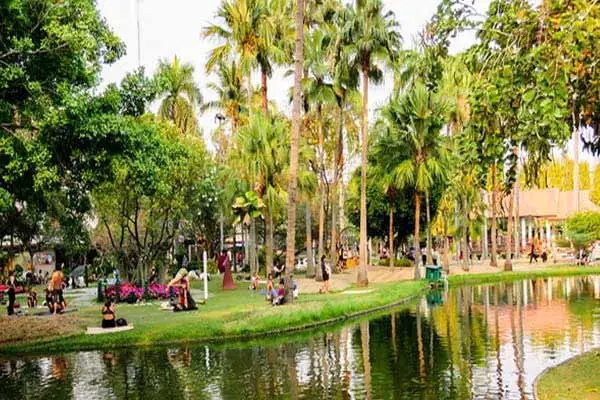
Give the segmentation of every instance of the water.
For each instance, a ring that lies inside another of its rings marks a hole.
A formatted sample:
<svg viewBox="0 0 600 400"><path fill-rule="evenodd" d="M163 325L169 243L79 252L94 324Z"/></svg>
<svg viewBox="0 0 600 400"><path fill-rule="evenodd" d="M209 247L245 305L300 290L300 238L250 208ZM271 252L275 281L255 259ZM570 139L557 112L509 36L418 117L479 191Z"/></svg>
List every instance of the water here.
<svg viewBox="0 0 600 400"><path fill-rule="evenodd" d="M458 288L441 295L425 297L406 308L373 318L298 336L283 336L270 341L213 346L195 345L167 348L80 352L37 358L0 360L0 398L5 399L347 399L497 399L531 399L534 378L544 369L591 348L600 346L600 276L582 278L555 278L523 281L507 284Z"/></svg>

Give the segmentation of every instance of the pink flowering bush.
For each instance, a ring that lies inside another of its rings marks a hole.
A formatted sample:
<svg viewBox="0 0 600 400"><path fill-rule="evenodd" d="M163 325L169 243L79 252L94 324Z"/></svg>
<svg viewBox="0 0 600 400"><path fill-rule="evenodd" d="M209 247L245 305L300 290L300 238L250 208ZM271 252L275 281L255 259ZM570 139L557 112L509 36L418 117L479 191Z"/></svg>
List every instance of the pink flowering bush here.
<svg viewBox="0 0 600 400"><path fill-rule="evenodd" d="M122 301L133 295L137 301L144 299L144 287L136 287L132 282L122 282L120 285L120 298ZM169 297L169 290L165 284L151 283L148 288L149 296L153 299L165 299ZM106 295L113 298L116 298L116 285L109 285L106 290Z"/></svg>

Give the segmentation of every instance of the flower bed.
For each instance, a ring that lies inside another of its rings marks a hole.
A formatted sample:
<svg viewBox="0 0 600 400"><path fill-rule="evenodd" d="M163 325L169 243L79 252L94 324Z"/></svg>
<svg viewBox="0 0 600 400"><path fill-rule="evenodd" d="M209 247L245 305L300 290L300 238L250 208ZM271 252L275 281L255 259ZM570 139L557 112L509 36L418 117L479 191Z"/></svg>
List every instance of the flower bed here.
<svg viewBox="0 0 600 400"><path fill-rule="evenodd" d="M144 298L144 288L135 286L132 282L122 282L120 285L120 296L121 301L126 301L129 299L139 301ZM165 284L152 283L148 287L148 294L151 299L164 299L169 298L169 290ZM109 285L106 290L106 295L113 298L116 298L116 285Z"/></svg>

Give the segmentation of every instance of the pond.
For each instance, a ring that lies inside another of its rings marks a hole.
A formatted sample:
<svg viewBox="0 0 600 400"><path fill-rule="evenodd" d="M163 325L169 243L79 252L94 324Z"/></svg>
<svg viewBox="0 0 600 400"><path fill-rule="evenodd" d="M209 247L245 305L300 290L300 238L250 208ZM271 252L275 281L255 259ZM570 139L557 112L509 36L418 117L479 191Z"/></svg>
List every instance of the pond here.
<svg viewBox="0 0 600 400"><path fill-rule="evenodd" d="M0 399L189 399L364 399L487 399L492 398L515 399L532 398L533 381L540 372L574 355L600 345L600 276L578 278L549 278L486 286L461 287L423 298L406 307L325 330L249 343L221 345L184 345L179 347L80 352L42 357L0 360Z"/></svg>

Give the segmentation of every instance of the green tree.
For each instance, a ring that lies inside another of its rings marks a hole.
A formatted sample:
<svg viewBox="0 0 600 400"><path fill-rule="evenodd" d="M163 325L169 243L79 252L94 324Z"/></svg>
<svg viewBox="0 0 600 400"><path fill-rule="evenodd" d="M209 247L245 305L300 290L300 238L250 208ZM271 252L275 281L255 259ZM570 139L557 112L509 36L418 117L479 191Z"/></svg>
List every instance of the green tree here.
<svg viewBox="0 0 600 400"><path fill-rule="evenodd" d="M447 110L447 105L441 95L427 91L423 84L418 83L413 87L409 88L406 93L395 96L390 101L382 110L382 122L388 130L388 137L390 141L388 149L396 148L389 152L390 161L388 170L393 172L397 186L401 188L409 186L415 189L415 217L414 244L415 254L420 254L420 231L421 197L425 192L431 189L436 179L443 179L448 161L447 151L440 132L446 120ZM415 256L415 279L420 279L419 263L420 258Z"/></svg>
<svg viewBox="0 0 600 400"><path fill-rule="evenodd" d="M243 76L237 63L234 61L230 63L220 62L216 71L218 82L208 82L207 87L216 93L217 99L212 101L208 101L203 104L202 109L205 112L209 110L220 110L229 121L230 125L230 134L220 138L216 143L219 147L219 155L224 159L227 157L229 141L234 137L243 120L243 114L247 114L248 106L247 94L243 89Z"/></svg>
<svg viewBox="0 0 600 400"><path fill-rule="evenodd" d="M592 185L591 199L596 205L600 206L600 164L597 164L595 168L594 169Z"/></svg>
<svg viewBox="0 0 600 400"><path fill-rule="evenodd" d="M181 135L189 133L196 133L198 130L196 112L196 106L202 102L202 97L193 77L194 68L191 64L187 63L182 64L176 55L172 62L165 60L160 60L158 68L155 78L159 86L159 91L158 96L162 98L158 113L159 116L163 119L169 120L174 123Z"/></svg>
<svg viewBox="0 0 600 400"><path fill-rule="evenodd" d="M349 64L352 68L360 72L362 76L362 92L363 90L361 125L361 209L360 236L360 260L357 275L357 285L362 286L368 285L367 244L367 207L366 203L368 136L368 95L369 83L380 83L383 75L380 65L393 59L399 51L401 38L398 29L398 24L393 13L385 10L381 0L357 0L355 9L348 9L350 16L343 28L345 35L345 47L344 52L347 52Z"/></svg>
<svg viewBox="0 0 600 400"><path fill-rule="evenodd" d="M221 24L211 24L203 30L203 37L217 39L222 43L212 50L206 65L207 72L211 72L219 63L228 63L233 59L237 60L241 69L248 77L248 92L251 93L251 72L258 67L261 74L261 96L263 113L267 114L268 107L268 79L272 74L274 65L286 64L290 59L293 43L294 32L289 3L282 0L227 0L222 2L216 14Z"/></svg>
<svg viewBox="0 0 600 400"><path fill-rule="evenodd" d="M250 116L249 123L241 128L236 137L239 167L246 169L254 191L265 205L264 215L265 219L265 243L266 271L270 271L273 266L273 215L283 204L286 196L284 178L284 172L288 170L289 155L288 150L289 146L288 125L278 117L266 117L260 113L255 113Z"/></svg>

